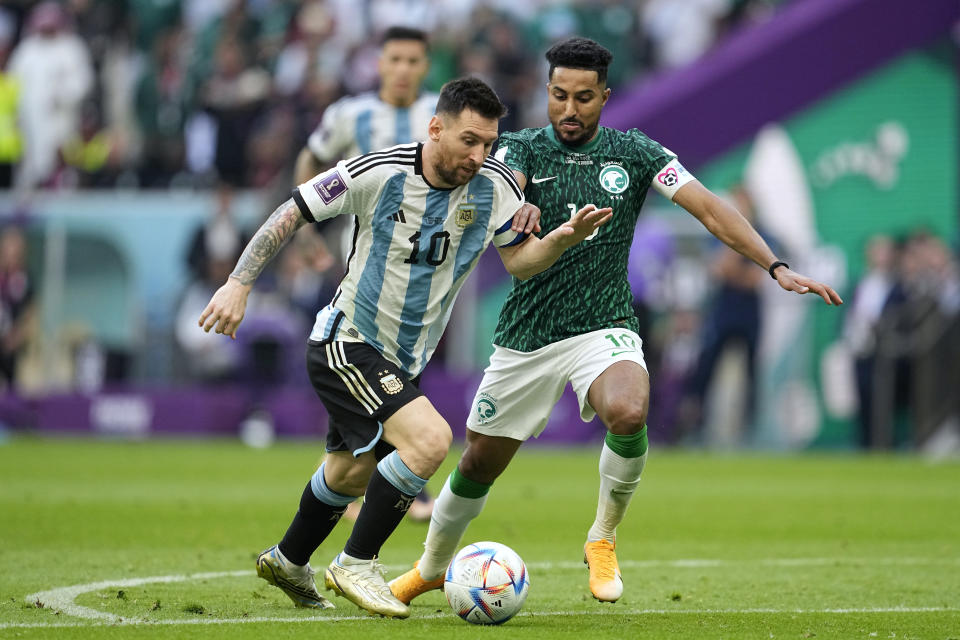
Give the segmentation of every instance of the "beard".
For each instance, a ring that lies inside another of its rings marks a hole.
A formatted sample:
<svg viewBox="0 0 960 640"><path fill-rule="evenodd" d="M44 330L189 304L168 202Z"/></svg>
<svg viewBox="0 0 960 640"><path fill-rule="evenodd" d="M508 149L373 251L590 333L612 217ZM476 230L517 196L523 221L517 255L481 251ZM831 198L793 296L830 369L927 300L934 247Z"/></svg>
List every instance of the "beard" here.
<svg viewBox="0 0 960 640"><path fill-rule="evenodd" d="M591 128L584 127L580 121L573 119L557 123L552 125L556 138L568 146L573 147L579 147L590 141L595 135L599 127L599 122L595 123ZM572 134L569 132L564 132L559 126L565 122L574 122L581 126L578 133Z"/></svg>
<svg viewBox="0 0 960 640"><path fill-rule="evenodd" d="M479 167L468 169L460 165L452 165L448 162L446 157L441 153L433 167L437 175L447 184L455 186L460 186L466 184L472 180L479 170Z"/></svg>

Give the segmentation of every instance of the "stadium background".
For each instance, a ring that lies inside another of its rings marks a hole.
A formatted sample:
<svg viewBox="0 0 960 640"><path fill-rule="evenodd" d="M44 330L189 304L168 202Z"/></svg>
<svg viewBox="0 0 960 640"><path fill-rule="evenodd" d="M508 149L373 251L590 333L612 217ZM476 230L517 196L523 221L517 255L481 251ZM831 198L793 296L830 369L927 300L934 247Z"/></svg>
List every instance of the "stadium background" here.
<svg viewBox="0 0 960 640"><path fill-rule="evenodd" d="M869 426L871 446L949 452L958 449L958 320L957 3L938 0L904 3L887 0L756 0L523 2L327 1L76 0L62 3L11 2L0 7L5 61L44 19L75 35L91 58L92 82L74 107L77 123L48 173L22 175L34 147L10 100L3 100L0 162L14 169L12 181L0 195L0 216L27 239L26 268L35 286L34 312L14 382L0 397L0 420L5 433L66 433L118 436L256 434L320 438L326 419L306 380L301 354L312 303L337 284L337 264L317 278L297 246L258 282L259 295L234 345L214 336L200 346L188 323L200 309L189 308L191 286L201 285L187 261L194 234L221 206L248 236L291 188L292 161L326 105L342 95L376 88L376 33L393 23L426 27L432 35L430 89L463 72L488 78L512 109L502 130L545 124L543 49L570 33L591 36L615 51L610 81L614 91L603 124L639 128L671 148L709 188L732 195L740 187L750 198L763 231L790 265L833 284L849 304L837 310L782 293L769 278L760 287L763 315L754 413L745 411L743 349L728 349L702 398L689 391L715 290L709 266L717 247L691 217L651 194L638 231L631 272L653 377L651 438L680 446L854 449L862 444L856 384L857 349L850 322L854 289L867 272L864 248L877 233L897 236L906 261L912 251L932 258L918 278L905 271L897 277L910 294L902 308L886 307L883 321L871 327L875 418ZM492 252L464 290L442 348L424 376L424 389L460 434L508 281ZM571 393L557 407L542 442L573 444L600 440L602 427L580 423ZM240 174L226 190L216 162L216 136L229 128L242 132ZM231 51L240 56L247 95L226 106L210 98L212 80L227 73ZM198 372L196 360L228 363L215 372ZM3 86L16 81L7 68Z"/></svg>

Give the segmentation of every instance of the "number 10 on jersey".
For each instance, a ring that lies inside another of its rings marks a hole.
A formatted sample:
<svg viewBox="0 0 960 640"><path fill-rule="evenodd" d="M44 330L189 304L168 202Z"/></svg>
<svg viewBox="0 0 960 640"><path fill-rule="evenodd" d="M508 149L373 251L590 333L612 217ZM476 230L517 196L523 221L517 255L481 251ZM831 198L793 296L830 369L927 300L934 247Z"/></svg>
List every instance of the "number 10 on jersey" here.
<svg viewBox="0 0 960 640"><path fill-rule="evenodd" d="M426 263L432 266L439 266L444 262L447 256L450 244L450 233L447 231L438 231L430 236L429 247L424 258ZM419 260L421 249L420 239L422 233L418 231L407 239L412 245L410 256L403 261L408 264L416 264Z"/></svg>

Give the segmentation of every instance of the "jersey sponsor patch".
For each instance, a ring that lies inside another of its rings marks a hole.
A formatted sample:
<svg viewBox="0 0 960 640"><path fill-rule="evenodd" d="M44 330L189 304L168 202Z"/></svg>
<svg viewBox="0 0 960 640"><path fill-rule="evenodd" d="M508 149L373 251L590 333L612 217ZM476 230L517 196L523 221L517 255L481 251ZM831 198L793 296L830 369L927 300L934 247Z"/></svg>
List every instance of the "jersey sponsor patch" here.
<svg viewBox="0 0 960 640"><path fill-rule="evenodd" d="M318 194L326 205L328 205L348 190L344 180L336 169L326 175L319 181L313 185Z"/></svg>
<svg viewBox="0 0 960 640"><path fill-rule="evenodd" d="M613 194L620 194L628 189L630 181L629 175L623 167L617 164L611 164L604 167L599 174L599 181L604 190Z"/></svg>

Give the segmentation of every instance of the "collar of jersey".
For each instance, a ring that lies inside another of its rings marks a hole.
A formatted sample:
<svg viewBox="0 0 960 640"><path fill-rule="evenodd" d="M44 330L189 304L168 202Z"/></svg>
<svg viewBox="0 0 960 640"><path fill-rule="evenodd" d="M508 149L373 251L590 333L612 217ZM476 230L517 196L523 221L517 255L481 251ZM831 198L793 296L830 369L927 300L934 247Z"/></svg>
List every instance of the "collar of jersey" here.
<svg viewBox="0 0 960 640"><path fill-rule="evenodd" d="M591 152L600 142L603 131L603 127L598 127L597 133L592 140L582 146L576 147L569 146L558 140L552 125L548 125L544 128L549 139L560 149L570 153L574 153L585 154Z"/></svg>

